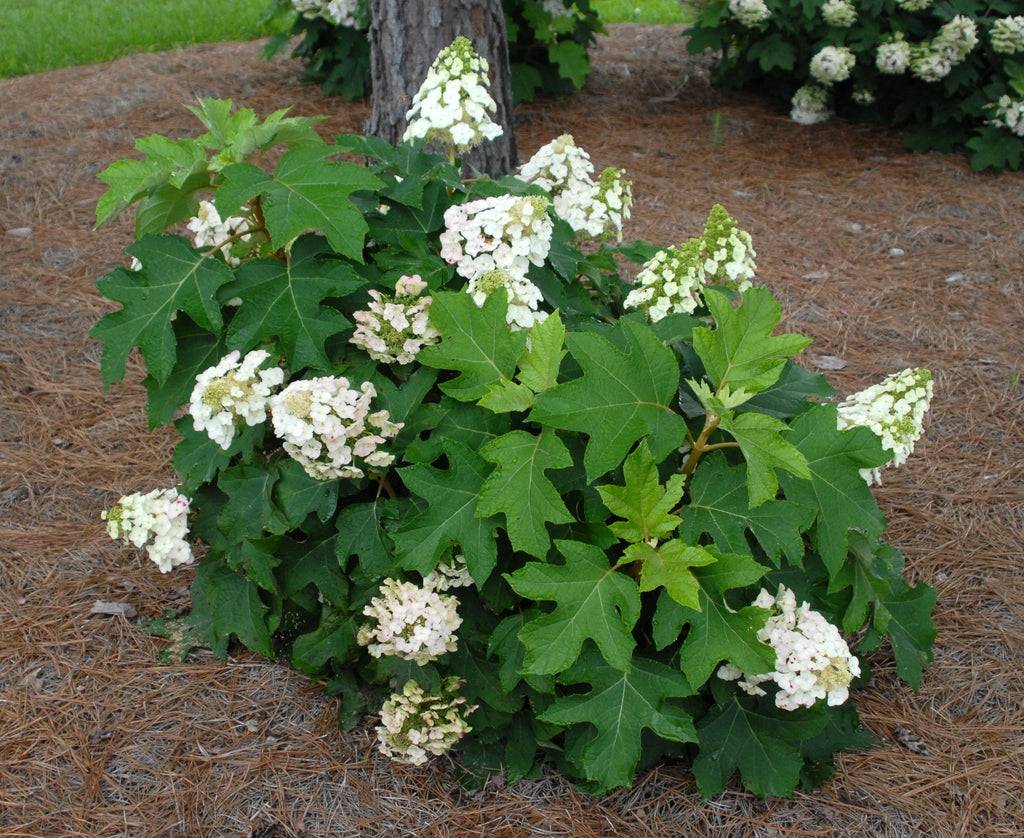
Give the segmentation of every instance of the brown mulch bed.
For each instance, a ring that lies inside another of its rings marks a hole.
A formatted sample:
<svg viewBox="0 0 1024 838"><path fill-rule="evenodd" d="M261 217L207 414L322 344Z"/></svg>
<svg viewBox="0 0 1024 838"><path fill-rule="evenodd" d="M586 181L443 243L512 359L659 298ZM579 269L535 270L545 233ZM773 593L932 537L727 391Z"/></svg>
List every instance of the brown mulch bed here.
<svg viewBox="0 0 1024 838"><path fill-rule="evenodd" d="M623 165L635 179L637 200L629 234L668 244L694 234L712 202L721 200L754 235L763 282L782 298L790 327L815 337L813 352L846 362L833 379L846 392L908 365L929 366L936 374L936 394L926 438L905 468L888 474L879 495L912 576L938 587L936 660L916 695L897 681L887 652L873 656L874 683L855 697L865 721L884 741L875 751L843 757L837 778L815 793L765 802L735 791L702 803L685 765L665 765L603 800L588 798L557 777L466 793L453 782L449 764L397 771L374 751L371 728L339 734L333 703L286 665L240 653L224 664L203 653L185 665L156 665L160 645L122 617L89 616L95 600L127 601L144 617L187 606L191 569L161 576L150 563L109 543L97 516L119 494L170 483L171 432L147 432L140 364L133 364L126 384L101 392L97 348L86 332L107 307L93 289L94 279L123 261L131 224L92 230L97 170L128 153L138 134L194 132L195 124L180 104L197 96L231 97L262 112L291 104L299 114L328 113L327 132L359 131L368 111L298 84L295 63L261 61L257 44L205 46L0 82L0 726L0 833L7 836L312 835L738 835L1024 835L1024 393L1020 378L1024 355L1024 177L973 174L961 156L908 154L891 133L838 123L805 129L757 101L725 97L707 86L703 64L685 61L677 29L626 26L603 39L589 89L571 100L519 108L518 139L527 154L558 132L571 131L599 165ZM31 226L28 239L3 233Z"/></svg>

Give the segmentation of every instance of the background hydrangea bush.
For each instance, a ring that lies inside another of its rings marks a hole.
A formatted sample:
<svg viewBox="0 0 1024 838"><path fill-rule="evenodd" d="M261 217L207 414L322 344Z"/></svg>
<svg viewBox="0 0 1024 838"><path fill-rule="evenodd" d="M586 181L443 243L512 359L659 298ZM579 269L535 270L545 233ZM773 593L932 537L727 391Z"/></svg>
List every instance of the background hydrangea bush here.
<svg viewBox="0 0 1024 838"><path fill-rule="evenodd" d="M720 56L715 69L716 80L731 87L754 88L790 102L792 119L805 124L822 122L837 114L849 119L889 124L904 129L909 145L916 149L968 149L974 168L1019 168L1024 147L1024 11L1016 0L829 0L823 3L800 0L707 0L701 3L696 24L688 31L690 52L714 49Z"/></svg>
<svg viewBox="0 0 1024 838"><path fill-rule="evenodd" d="M504 0L514 102L532 101L537 95L556 96L567 95L582 87L590 72L589 49L603 28L599 17L590 0ZM326 93L357 99L369 94L369 10L367 0L276 0L273 16L294 19L290 33L273 36L266 52L273 55L286 49L294 37L299 39L291 54L305 64L305 81L321 85Z"/></svg>
<svg viewBox="0 0 1024 838"><path fill-rule="evenodd" d="M178 487L125 496L104 513L111 535L146 551L162 572L196 562L191 613L172 629L178 655L205 644L224 657L233 638L260 655L285 658L337 695L342 728L375 716L381 753L413 766L455 749L465 782L481 782L496 771L515 782L553 764L594 794L631 783L637 771L664 758L689 760L705 797L718 793L736 776L755 795L786 795L830 777L835 752L873 744L848 696L871 679L866 654L888 641L898 674L915 688L932 653L934 591L904 581L902 555L881 540L886 524L869 487L888 463L905 461L921 434L932 386L926 370L907 370L835 405L828 381L794 362L810 341L798 334L777 334L781 306L756 280L753 242L719 206L696 237L663 250L643 242L620 243L632 191L620 169L594 178L588 156L565 135L547 145L512 178L462 180L455 156L348 134L327 144L309 120L256 114L210 99L194 110L208 130L195 139L144 138L137 143L143 158L117 162L100 175L111 187L97 208L100 222L134 206L139 239L127 249L131 264L99 280L100 292L121 306L96 324L106 385L121 380L133 349L145 361L150 424L176 423ZM627 279L629 262L642 265L636 286Z"/></svg>

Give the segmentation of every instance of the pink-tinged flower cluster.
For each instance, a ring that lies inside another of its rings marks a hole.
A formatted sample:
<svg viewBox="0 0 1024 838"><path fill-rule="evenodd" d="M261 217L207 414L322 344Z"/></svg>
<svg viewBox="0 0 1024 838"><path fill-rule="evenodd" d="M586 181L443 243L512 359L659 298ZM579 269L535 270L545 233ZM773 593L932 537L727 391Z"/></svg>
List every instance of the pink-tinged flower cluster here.
<svg viewBox="0 0 1024 838"><path fill-rule="evenodd" d="M350 342L368 353L371 358L386 363L408 364L413 362L423 346L434 344L440 337L439 332L429 323L429 310L432 299L429 295L421 296L427 285L418 275L401 277L396 283L394 296L385 295L375 289L369 292L371 299L368 310L355 312L353 316L357 325Z"/></svg>
<svg viewBox="0 0 1024 838"><path fill-rule="evenodd" d="M188 515L190 499L178 493L175 488L151 491L145 494L137 493L122 497L115 506L103 512L101 517L107 524L107 531L112 539L119 539L138 548L145 547L149 557L164 574L178 566L191 563L195 560L188 542Z"/></svg>

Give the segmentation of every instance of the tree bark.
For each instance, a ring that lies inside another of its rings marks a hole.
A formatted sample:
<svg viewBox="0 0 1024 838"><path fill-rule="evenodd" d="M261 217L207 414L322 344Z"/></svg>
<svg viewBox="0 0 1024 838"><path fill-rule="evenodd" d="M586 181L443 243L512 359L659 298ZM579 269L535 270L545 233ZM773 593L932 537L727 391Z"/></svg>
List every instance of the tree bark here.
<svg viewBox="0 0 1024 838"><path fill-rule="evenodd" d="M368 128L370 133L393 143L400 142L406 127L405 116L437 53L460 35L468 37L490 66L491 93L497 105L494 121L502 126L504 134L473 149L465 161L472 169L493 176L509 174L517 163L517 151L512 119L512 96L505 19L501 0L371 0L370 25L372 110Z"/></svg>

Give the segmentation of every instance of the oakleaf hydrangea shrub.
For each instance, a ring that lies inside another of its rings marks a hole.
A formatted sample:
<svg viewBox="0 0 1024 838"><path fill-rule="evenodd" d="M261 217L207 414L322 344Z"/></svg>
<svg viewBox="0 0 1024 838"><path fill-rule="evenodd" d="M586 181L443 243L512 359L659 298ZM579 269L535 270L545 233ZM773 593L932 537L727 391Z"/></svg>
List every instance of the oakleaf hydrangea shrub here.
<svg viewBox="0 0 1024 838"><path fill-rule="evenodd" d="M159 625L181 653L202 642L223 658L233 641L311 674L337 698L343 728L371 717L382 755L413 766L452 753L468 783L498 772L516 782L552 765L595 794L632 783L638 771L664 758L688 761L708 798L734 780L756 795L786 795L830 777L835 752L873 744L848 696L870 682L867 654L889 644L877 659L916 689L932 653L934 591L905 581L901 554L882 540L886 524L870 486L912 454L933 392L927 370L906 370L845 399L797 362L809 339L779 330L781 306L757 281L754 242L724 207L714 206L702 231L664 248L622 239L633 196L626 172L599 175L567 134L545 145L514 177L463 180L456 148L483 139L487 111L462 110L465 131L449 126L450 155L430 153L418 138L395 147L369 136L319 137L313 121L277 113L266 119L209 99L194 109L207 130L196 138L139 140L140 158L115 163L100 175L111 186L97 210L100 222L134 207L138 239L98 289L119 307L96 324L105 384L121 381L134 349L145 363L150 425L174 424L180 438L172 456L179 484L125 496L103 513L111 536L147 553L162 573L193 563L191 612L180 623Z"/></svg>
<svg viewBox="0 0 1024 838"><path fill-rule="evenodd" d="M589 48L604 29L591 0L504 0L514 102L533 101L536 96L564 96L582 88L590 72ZM351 99L361 98L370 92L368 31L370 19L368 0L276 0L271 16L276 19L293 21L290 31L273 37L267 46L267 55L283 52L295 38L292 56L303 61L305 81L321 85L325 92Z"/></svg>
<svg viewBox="0 0 1024 838"><path fill-rule="evenodd" d="M886 124L902 128L912 149L969 150L974 168L1019 168L1024 150L1024 15L1019 0L827 0L823 3L798 0L705 0L699 4L696 24L687 32L689 52L716 51L720 56L714 72L716 80L725 86L762 90L788 104L793 121L809 125L822 122L838 114L848 119Z"/></svg>

